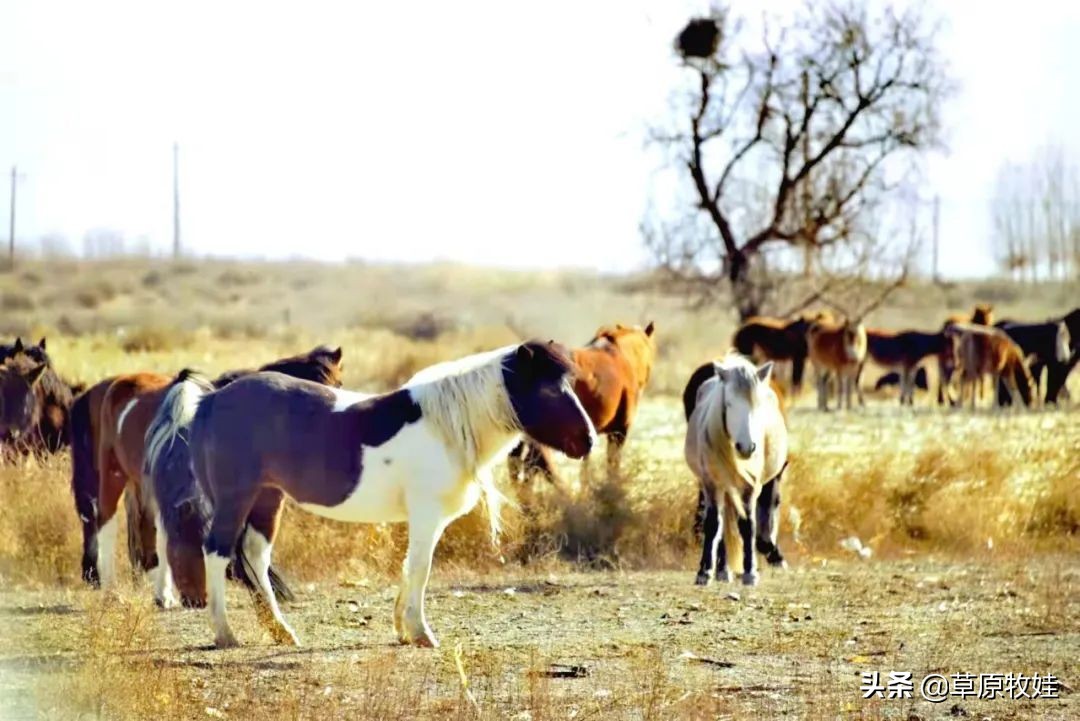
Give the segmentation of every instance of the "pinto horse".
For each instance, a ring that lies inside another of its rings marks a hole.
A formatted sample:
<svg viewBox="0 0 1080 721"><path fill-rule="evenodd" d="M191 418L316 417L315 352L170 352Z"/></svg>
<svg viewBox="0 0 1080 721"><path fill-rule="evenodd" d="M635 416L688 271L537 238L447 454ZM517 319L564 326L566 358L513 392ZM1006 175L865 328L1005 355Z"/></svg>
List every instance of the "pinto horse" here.
<svg viewBox="0 0 1080 721"><path fill-rule="evenodd" d="M1052 320L1042 323L1027 324L1004 320L997 323L995 327L1004 331L1021 349L1030 361L1030 371L1037 384L1041 378L1043 369L1047 368L1047 385L1045 397L1045 403L1057 403L1061 385L1051 388L1051 381L1062 376L1073 354L1073 341L1068 326L1064 320ZM1005 392L1006 386L999 381L997 389L997 401L1000 406L1011 405L1011 397Z"/></svg>
<svg viewBox="0 0 1080 721"><path fill-rule="evenodd" d="M860 369L866 356L867 348L867 334L862 322L846 319L842 321L820 320L813 323L807 332L807 341L809 356L815 367L818 392L818 409L828 411L828 378L830 373L837 375L838 406L851 410L853 392L856 388Z"/></svg>
<svg viewBox="0 0 1080 721"><path fill-rule="evenodd" d="M654 322L649 322L644 328L619 324L600 327L586 347L572 350L572 358L577 369L574 389L598 433L607 436L607 464L609 473L618 472L621 451L634 419L639 401L650 376L656 353ZM517 479L533 472L539 472L550 481L557 481L555 466L547 448L533 443L524 442L510 452L510 477Z"/></svg>
<svg viewBox="0 0 1080 721"><path fill-rule="evenodd" d="M715 364L714 376L702 383L697 392L695 407L689 418L684 449L686 461L699 480L706 503L702 557L696 580L697 585L707 585L714 575L719 580L730 581L726 544L734 542L737 528L743 551L743 585L756 585L758 578L756 567L755 540L760 548L764 540L756 527L761 514L760 500L764 486L777 482L787 464L787 431L780 401L769 383L772 361L756 368L747 358L733 354ZM771 546L770 563L781 566L784 561L775 547L775 526L772 537L764 541Z"/></svg>
<svg viewBox="0 0 1080 721"><path fill-rule="evenodd" d="M943 332L929 333L911 330L897 332L877 329L866 329L867 359L873 360L880 367L899 370L900 404L914 405L915 370L926 357L935 356L940 376L951 375L955 354L953 337ZM860 383L864 361L856 378L856 388L860 404L864 404Z"/></svg>
<svg viewBox="0 0 1080 721"><path fill-rule="evenodd" d="M17 340L15 347L19 349L6 358L0 368L0 437L5 438L5 451L21 454L48 454L60 451L68 442L68 418L72 402L72 388L56 374L47 356L25 350ZM29 346L44 353L43 346Z"/></svg>
<svg viewBox="0 0 1080 721"><path fill-rule="evenodd" d="M555 344L532 341L430 367L397 391L378 396L337 390L275 373L256 373L211 393L188 380L173 388L190 400L175 405L174 428L190 423L190 450L194 479L213 506L204 548L208 601L218 648L238 645L226 617L224 588L226 567L238 552L260 586L259 617L279 642L297 644L297 637L282 616L267 573L284 496L291 496L304 510L337 520L374 523L407 521L409 542L400 589L394 609L394 625L400 641L430 647L438 645L424 615L424 598L435 547L446 525L473 508L483 495L489 508L493 539L498 532L500 495L495 488L490 466L524 435L577 459L587 455L596 440L595 429L570 384L575 364L565 349Z"/></svg>
<svg viewBox="0 0 1080 721"><path fill-rule="evenodd" d="M72 487L83 530L82 574L86 582L111 584L115 579L116 510L123 496L128 517L128 547L133 566L146 571L158 566L154 519L143 511L146 504L140 483L146 431L172 380L172 376L150 373L142 373L105 379L76 398L72 413ZM320 346L307 353L282 359L262 367L270 370L281 369L304 377L340 386L341 350ZM226 384L239 374L255 371L233 371L225 374L214 383Z"/></svg>

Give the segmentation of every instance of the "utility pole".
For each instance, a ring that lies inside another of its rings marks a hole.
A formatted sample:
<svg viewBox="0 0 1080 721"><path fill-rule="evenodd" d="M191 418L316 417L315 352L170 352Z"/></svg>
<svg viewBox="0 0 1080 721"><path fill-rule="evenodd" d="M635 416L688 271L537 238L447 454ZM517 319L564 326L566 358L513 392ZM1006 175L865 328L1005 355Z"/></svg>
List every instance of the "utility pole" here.
<svg viewBox="0 0 1080 721"><path fill-rule="evenodd" d="M940 283L939 268L939 223L940 195L935 195L933 203L933 213L932 270L932 279L934 283Z"/></svg>
<svg viewBox="0 0 1080 721"><path fill-rule="evenodd" d="M173 203L174 207L173 232L173 248L174 258L178 259L180 256L181 246L180 223L179 196L178 165L178 153L179 155L178 143L174 142L173 147Z"/></svg>
<svg viewBox="0 0 1080 721"><path fill-rule="evenodd" d="M9 228L9 266L14 269L15 261L15 240L16 218L16 189L18 174L16 165L13 165L11 169L10 207Z"/></svg>

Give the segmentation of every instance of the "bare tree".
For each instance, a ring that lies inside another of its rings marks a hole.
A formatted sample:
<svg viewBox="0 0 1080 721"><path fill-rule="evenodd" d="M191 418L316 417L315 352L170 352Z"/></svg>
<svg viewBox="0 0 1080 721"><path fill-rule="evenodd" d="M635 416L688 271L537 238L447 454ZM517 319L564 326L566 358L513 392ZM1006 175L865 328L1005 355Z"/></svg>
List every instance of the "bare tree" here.
<svg viewBox="0 0 1080 721"><path fill-rule="evenodd" d="M741 318L757 313L776 288L777 280L769 271L765 251L772 245L806 251L808 260L830 248L874 240L877 230L869 220L873 212L908 176L922 152L940 143L938 106L952 88L935 46L935 33L917 12L888 10L872 18L861 4L808 4L792 25L777 33L766 26L758 43L740 42L744 27L722 8L709 17L718 29L716 51L704 59L677 43L686 71L694 77L693 87L677 114L684 116L674 129L655 128L650 137L671 151L692 185L695 213L705 219L649 232L645 240L660 265L671 275L705 290L727 282Z"/></svg>

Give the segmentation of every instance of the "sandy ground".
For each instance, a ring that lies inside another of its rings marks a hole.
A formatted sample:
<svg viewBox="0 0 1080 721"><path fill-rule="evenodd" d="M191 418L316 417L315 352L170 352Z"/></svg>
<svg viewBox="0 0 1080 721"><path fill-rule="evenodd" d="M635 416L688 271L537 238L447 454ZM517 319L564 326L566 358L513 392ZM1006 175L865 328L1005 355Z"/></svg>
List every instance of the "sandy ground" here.
<svg viewBox="0 0 1080 721"><path fill-rule="evenodd" d="M244 648L226 651L209 650L208 615L200 610L152 611L147 641L130 652L133 663L170 668L199 691L202 705L191 714L245 718L262 709L279 709L300 688L335 699L334 709L348 717L372 711L366 697L405 678L422 679L419 706L428 712L464 702L453 654L460 644L462 665L481 713L520 718L534 718L538 682L552 717L616 716L630 718L788 716L792 717L927 718L962 716L1001 718L1077 718L1080 712L1073 690L1080 680L1080 569L1075 558L1044 556L1031 564L1020 561L957 564L925 559L863 562L799 558L788 572L768 573L757 589L728 585L694 588L691 571L533 575L525 571L484 578L436 579L429 595L429 617L443 645L436 651L397 647L390 625L393 590L388 580L305 586L286 612L305 645L298 649L277 647L259 630L246 595L237 589L229 600ZM57 691L85 662L88 625L100 618L102 594L78 589L35 593L0 593L0 624L7 642L0 654L0 716L6 719L46 717L77 710ZM919 683L928 673L1052 673L1064 682L1059 699L986 700L952 697L936 705L920 699ZM912 671L915 697L908 700L862 699L862 672Z"/></svg>

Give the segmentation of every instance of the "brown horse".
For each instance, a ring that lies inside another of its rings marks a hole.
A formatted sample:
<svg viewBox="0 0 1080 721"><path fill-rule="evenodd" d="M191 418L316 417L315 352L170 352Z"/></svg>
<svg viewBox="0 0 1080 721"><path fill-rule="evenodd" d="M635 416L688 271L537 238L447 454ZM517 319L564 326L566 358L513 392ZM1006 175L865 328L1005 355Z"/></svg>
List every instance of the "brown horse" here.
<svg viewBox="0 0 1080 721"><path fill-rule="evenodd" d="M15 351L5 359L0 367L0 438L4 439L4 453L25 454L50 454L61 450L68 442L68 417L72 403L72 388L56 374L47 356L27 351L17 342Z"/></svg>
<svg viewBox="0 0 1080 721"><path fill-rule="evenodd" d="M840 321L820 320L813 323L807 332L808 355L815 368L818 390L818 408L823 411L828 411L828 382L830 372L837 376L838 406L851 409L853 391L857 382L859 370L866 356L867 340L866 331L861 321L844 320Z"/></svg>
<svg viewBox="0 0 1080 721"><path fill-rule="evenodd" d="M944 330L955 324L963 325L967 324L985 326L989 327L994 324L993 306L989 304L976 304L970 314L956 313L949 315L944 322L942 328ZM939 367L938 399L938 405L944 405L947 399L950 405L955 405L949 391L955 371L955 366L950 367ZM978 390L981 397L982 390L980 381Z"/></svg>
<svg viewBox="0 0 1080 721"><path fill-rule="evenodd" d="M899 369L900 404L914 404L915 378L916 369L925 358L932 356L936 358L940 377L952 373L955 351L953 337L943 332L931 333L909 330L899 332L877 329L866 329L867 358L885 369ZM859 382L865 363L865 359L859 370L859 375L856 381L856 388L860 404L865 404Z"/></svg>
<svg viewBox="0 0 1080 721"><path fill-rule="evenodd" d="M980 325L954 323L944 332L958 337L957 352L959 369L961 373L960 404L964 402L965 390L970 389L971 408L974 409L976 401L976 387L986 375L991 376L994 387L1002 380L1013 399L1021 398L1027 407L1038 403L1038 387L1031 375L1022 350L1005 332L999 329Z"/></svg>
<svg viewBox="0 0 1080 721"><path fill-rule="evenodd" d="M643 327L618 324L599 328L594 337L585 347L573 350L571 355L577 369L574 390L598 433L607 436L607 466L610 474L618 471L621 451L633 422L641 395L649 379L656 355L655 328L653 321ZM510 453L510 475L516 479L532 472L539 472L550 481L557 481L555 467L548 450L539 445L523 442Z"/></svg>
<svg viewBox="0 0 1080 721"><path fill-rule="evenodd" d="M746 320L734 335L733 345L738 352L759 362L766 360L781 361L790 361L792 365L792 390L797 394L801 388L808 351L806 333L813 322L828 319L828 315L822 312L814 315L803 314L793 319L783 319L767 317L752 317Z"/></svg>
<svg viewBox="0 0 1080 721"><path fill-rule="evenodd" d="M83 530L83 578L93 584L100 580L110 584L115 578L116 513L121 497L125 497L128 520L129 554L134 568L148 570L156 567L154 520L142 512L145 505L140 484L143 462L145 433L173 377L154 373L140 373L106 379L90 388L76 400L72 415L73 490ZM261 370L277 370L340 387L342 350L319 346L310 352L282 359L264 366ZM256 371L229 371L214 383L224 385L240 375ZM125 496L124 491L130 487L133 493Z"/></svg>

